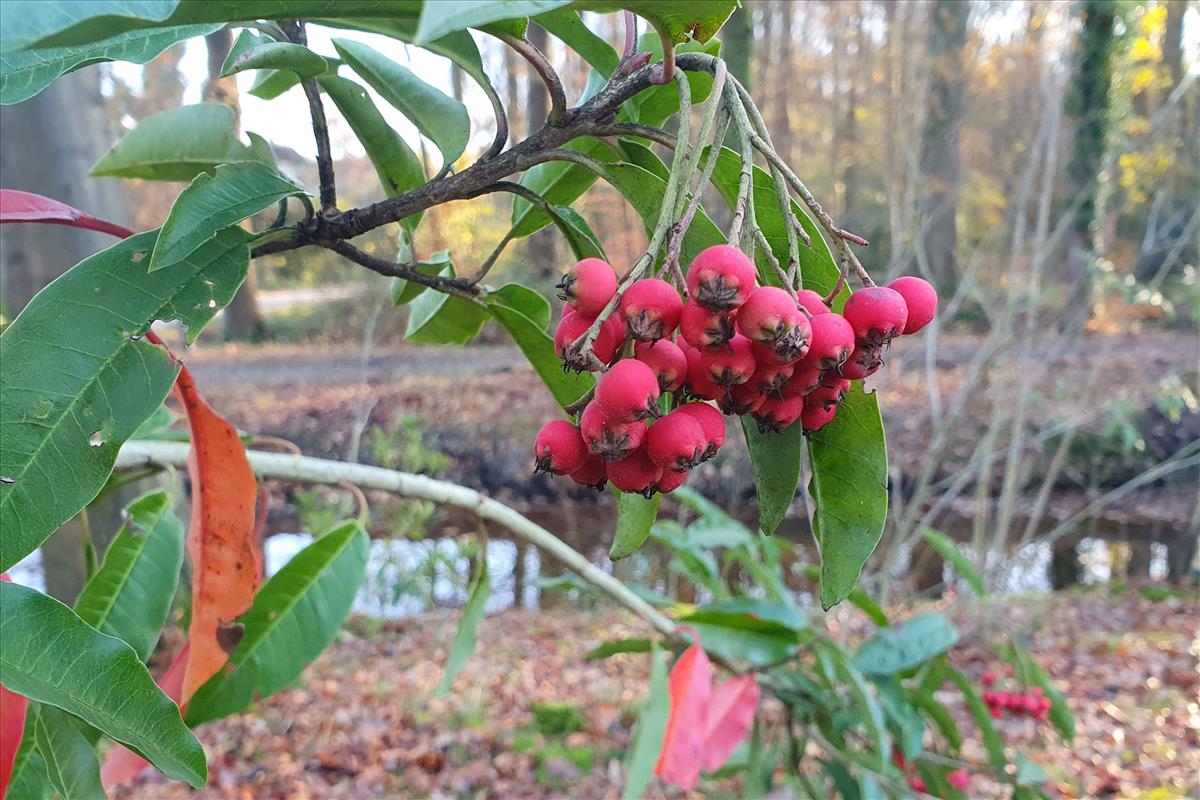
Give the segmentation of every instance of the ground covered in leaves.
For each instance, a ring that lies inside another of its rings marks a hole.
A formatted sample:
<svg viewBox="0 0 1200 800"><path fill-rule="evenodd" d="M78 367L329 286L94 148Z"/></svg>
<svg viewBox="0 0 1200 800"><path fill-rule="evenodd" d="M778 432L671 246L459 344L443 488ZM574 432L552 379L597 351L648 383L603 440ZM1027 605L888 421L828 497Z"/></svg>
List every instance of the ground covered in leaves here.
<svg viewBox="0 0 1200 800"><path fill-rule="evenodd" d="M117 797L159 799L193 796L209 798L620 797L623 781L620 765L648 678L648 656L630 654L590 663L583 656L602 640L646 633L637 620L622 612L586 612L564 609L536 613L508 609L481 624L478 650L445 698L435 696L457 615L430 615L383 625L359 618L295 686L265 701L253 712L203 726L198 732L210 757L210 785L198 793L149 772ZM987 646L1016 635L1055 679L1076 716L1078 735L1071 745L1028 720L1000 720L1001 733L1045 768L1053 797L1195 798L1200 790L1200 713L1196 595L1129 590L1114 594L1104 590L1019 599L951 603L946 609L964 633L951 658L971 676L1002 668ZM960 698L949 692L944 696L967 735L963 757L982 764L984 755ZM854 611L840 611L813 620L852 640L864 632L864 622ZM703 783L695 796L740 796L738 779ZM979 777L971 785L972 796L1002 796L997 785ZM655 782L650 797L679 796ZM767 705L768 726L780 709ZM775 796L792 797L785 786Z"/></svg>

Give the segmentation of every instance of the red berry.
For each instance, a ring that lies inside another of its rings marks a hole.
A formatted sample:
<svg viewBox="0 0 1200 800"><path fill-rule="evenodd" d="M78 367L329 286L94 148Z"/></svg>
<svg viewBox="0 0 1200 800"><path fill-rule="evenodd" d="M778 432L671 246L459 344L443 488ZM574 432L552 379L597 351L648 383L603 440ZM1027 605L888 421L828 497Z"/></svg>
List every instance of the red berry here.
<svg viewBox="0 0 1200 800"><path fill-rule="evenodd" d="M885 287L874 286L864 288L852 294L843 308L843 315L850 324L859 343L878 345L886 342L904 330L907 318L907 307L903 296L895 290Z"/></svg>
<svg viewBox="0 0 1200 800"><path fill-rule="evenodd" d="M830 313L830 308L825 304L823 296L814 290L806 289L802 289L797 292L797 301L799 305L804 307L813 317L824 314Z"/></svg>
<svg viewBox="0 0 1200 800"><path fill-rule="evenodd" d="M985 671L981 677L981 681L984 686L990 686L994 684L997 678L996 674L991 671Z"/></svg>
<svg viewBox="0 0 1200 800"><path fill-rule="evenodd" d="M622 460L609 462L605 468L609 481L620 491L646 494L647 496L652 492L654 485L662 478L663 470L649 459L644 448L639 448Z"/></svg>
<svg viewBox="0 0 1200 800"><path fill-rule="evenodd" d="M752 350L757 364L765 364L782 366L795 364L802 360L799 358L792 359L782 358L771 346L752 341Z"/></svg>
<svg viewBox="0 0 1200 800"><path fill-rule="evenodd" d="M654 491L664 494L668 494L683 485L687 478L688 474L687 470L681 471L664 470L661 476L654 487Z"/></svg>
<svg viewBox="0 0 1200 800"><path fill-rule="evenodd" d="M726 388L747 382L756 369L756 362L750 340L738 334L726 346L716 351L701 351L700 356L700 363L707 377L718 385Z"/></svg>
<svg viewBox="0 0 1200 800"><path fill-rule="evenodd" d="M1037 714L1041 707L1041 701L1031 694L1027 694L1022 697L1025 714L1033 715Z"/></svg>
<svg viewBox="0 0 1200 800"><path fill-rule="evenodd" d="M570 473L583 465L588 458L588 451L579 430L567 420L556 419L548 422L541 428L535 439L534 447L535 461L535 472L550 472L560 475Z"/></svg>
<svg viewBox="0 0 1200 800"><path fill-rule="evenodd" d="M782 361L793 361L803 356L807 350L811 331L808 318L786 291L778 287L764 286L754 290L738 310L737 326L742 335L773 350Z"/></svg>
<svg viewBox="0 0 1200 800"><path fill-rule="evenodd" d="M600 314L617 291L617 278L613 269L608 263L596 258L586 258L574 265L562 278L557 286L560 290L559 297L570 306L586 316L594 318Z"/></svg>
<svg viewBox="0 0 1200 800"><path fill-rule="evenodd" d="M765 395L759 393L749 382L734 386L717 399L718 405L725 414L732 415L752 414L760 408L767 399Z"/></svg>
<svg viewBox="0 0 1200 800"><path fill-rule="evenodd" d="M692 402L677 407L676 411L690 415L699 423L704 434L707 445L702 459L706 460L712 458L723 444L725 440L725 421L719 410L706 403Z"/></svg>
<svg viewBox="0 0 1200 800"><path fill-rule="evenodd" d="M626 321L626 329L630 336L640 341L651 341L670 336L678 326L683 303L676 289L664 280L651 278L636 281L625 290L620 301L620 309Z"/></svg>
<svg viewBox="0 0 1200 800"><path fill-rule="evenodd" d="M852 352L850 356L841 366L839 370L842 377L853 380L863 379L875 373L883 365L882 354L882 347L878 346L874 347L860 345Z"/></svg>
<svg viewBox="0 0 1200 800"><path fill-rule="evenodd" d="M803 410L801 416L801 422L805 433L810 434L816 432L832 421L836 413L836 406L826 409L818 405L806 405Z"/></svg>
<svg viewBox="0 0 1200 800"><path fill-rule="evenodd" d="M651 368L656 374L661 391L670 392L678 390L682 385L687 375L687 359L682 349L671 339L660 339L653 342L639 342L635 347L635 357Z"/></svg>
<svg viewBox="0 0 1200 800"><path fill-rule="evenodd" d="M926 326L936 315L938 300L937 292L929 282L914 276L901 276L888 285L903 297L907 310L906 322L902 330L902 334L912 334Z"/></svg>
<svg viewBox="0 0 1200 800"><path fill-rule="evenodd" d="M724 395L724 389L710 379L701 359L701 351L694 348L688 348L684 351L688 362L688 369L687 386L692 395L701 399L716 400Z"/></svg>
<svg viewBox="0 0 1200 800"><path fill-rule="evenodd" d="M982 692L982 698L988 706L994 706L998 704L998 699L996 694L989 691Z"/></svg>
<svg viewBox="0 0 1200 800"><path fill-rule="evenodd" d="M615 364L600 378L595 391L595 400L608 418L618 422L626 422L657 415L657 404L660 394L658 378L652 369L644 363L635 359L623 359Z"/></svg>
<svg viewBox="0 0 1200 800"><path fill-rule="evenodd" d="M791 378L795 368L790 365L776 365L759 363L749 382L759 394L766 395L782 396L783 387Z"/></svg>
<svg viewBox="0 0 1200 800"><path fill-rule="evenodd" d="M577 363L568 353L568 349L579 337L584 335L594 322L594 318L587 317L580 313L571 311L565 314L556 328L554 338L556 354L567 362L568 366L579 371L596 369L595 365L581 360ZM600 361L606 364L610 362L616 354L622 342L623 336L619 322L614 315L603 322L592 345L593 352Z"/></svg>
<svg viewBox="0 0 1200 800"><path fill-rule="evenodd" d="M815 316L809 321L811 331L810 346L803 360L805 364L824 370L837 368L850 356L855 347L855 339L854 330L844 317L838 314L830 313Z"/></svg>
<svg viewBox="0 0 1200 800"><path fill-rule="evenodd" d="M597 402L590 402L580 417L580 431L589 451L607 461L620 460L638 448L643 442L647 428L643 421L620 423L609 420Z"/></svg>
<svg viewBox="0 0 1200 800"><path fill-rule="evenodd" d="M754 413L754 418L762 429L779 432L788 428L800 418L805 408L805 397L792 397L784 398L773 396L767 396L761 406Z"/></svg>
<svg viewBox="0 0 1200 800"><path fill-rule="evenodd" d="M994 705L989 707L989 712L992 718L999 719L1002 715L1002 709L998 706Z"/></svg>
<svg viewBox="0 0 1200 800"><path fill-rule="evenodd" d="M694 302L689 302L683 306L679 322L680 334L687 343L700 350L717 349L729 341L735 334L735 312L714 312Z"/></svg>
<svg viewBox="0 0 1200 800"><path fill-rule="evenodd" d="M605 462L600 455L590 454L582 466L570 473L569 477L577 483L599 491L603 490L607 481Z"/></svg>
<svg viewBox="0 0 1200 800"><path fill-rule="evenodd" d="M714 245L699 253L689 267L686 278L688 291L691 300L713 311L721 311L740 307L756 286L757 272L754 265L742 251L730 245Z"/></svg>
<svg viewBox="0 0 1200 800"><path fill-rule="evenodd" d="M851 380L830 375L822 380L821 384L814 389L806 398L807 403L811 405L819 405L823 408L835 407L843 398L851 385Z"/></svg>
<svg viewBox="0 0 1200 800"><path fill-rule="evenodd" d="M925 793L927 788L926 784L922 778L918 776L914 776L909 781L910 788L919 793Z"/></svg>
<svg viewBox="0 0 1200 800"><path fill-rule="evenodd" d="M794 367L792 377L783 386L781 392L784 397L807 395L818 387L822 379L822 371L815 367L807 366L803 361Z"/></svg>
<svg viewBox="0 0 1200 800"><path fill-rule="evenodd" d="M996 693L996 704L1001 707L1006 708L1010 708L1013 701L1013 695L1006 691Z"/></svg>
<svg viewBox="0 0 1200 800"><path fill-rule="evenodd" d="M707 446L707 440L698 421L689 414L673 411L648 427L645 449L649 459L665 470L686 470L699 463Z"/></svg>
<svg viewBox="0 0 1200 800"><path fill-rule="evenodd" d="M958 769L946 773L945 777L948 784L953 788L960 791L966 790L969 785L969 772L965 769Z"/></svg>

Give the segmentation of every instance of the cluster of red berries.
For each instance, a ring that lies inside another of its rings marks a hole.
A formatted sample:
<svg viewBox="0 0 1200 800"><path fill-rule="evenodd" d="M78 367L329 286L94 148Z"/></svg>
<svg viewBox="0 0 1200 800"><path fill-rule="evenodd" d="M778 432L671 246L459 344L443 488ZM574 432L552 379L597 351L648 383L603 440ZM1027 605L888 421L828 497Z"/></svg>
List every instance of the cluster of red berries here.
<svg viewBox="0 0 1200 800"><path fill-rule="evenodd" d="M992 718L1000 718L1005 710L1017 716L1029 716L1041 721L1045 721L1052 705L1050 699L1044 696L1043 690L1039 687L1033 687L1029 692L1004 691L994 692L989 690L982 692L982 698L987 705ZM994 673L989 671L983 674L981 681L985 687L992 687L998 678Z"/></svg>
<svg viewBox="0 0 1200 800"><path fill-rule="evenodd" d="M892 757L895 764L906 774L910 788L919 793L927 793L927 788L926 782L916 771L914 764L907 761L898 748L893 747ZM953 788L961 791L966 790L970 782L970 773L965 769L961 768L944 773L948 784Z"/></svg>
<svg viewBox="0 0 1200 800"><path fill-rule="evenodd" d="M799 421L809 434L829 423L852 382L876 372L891 338L923 328L935 315L937 296L931 285L918 278L900 278L889 287L867 287L851 295L841 315L831 312L817 292L802 289L795 298L782 288L758 285L756 268L746 255L731 245L715 245L696 255L686 275L688 303L669 282L654 278L635 280L621 295L618 309L600 323L589 354L574 352L571 345L591 328L617 294L617 277L611 266L599 259L583 259L564 276L558 287L568 306L554 334L555 349L569 369L590 370L611 364L597 384L594 400L583 411L577 428L560 419L544 425L534 445L537 470L569 475L583 485L602 486L606 478L622 491L667 493L682 484L690 468L714 455L725 439L722 415L751 415L763 430L781 431ZM660 397L673 393L676 409L662 416ZM627 340L633 340L632 357L619 359Z"/></svg>

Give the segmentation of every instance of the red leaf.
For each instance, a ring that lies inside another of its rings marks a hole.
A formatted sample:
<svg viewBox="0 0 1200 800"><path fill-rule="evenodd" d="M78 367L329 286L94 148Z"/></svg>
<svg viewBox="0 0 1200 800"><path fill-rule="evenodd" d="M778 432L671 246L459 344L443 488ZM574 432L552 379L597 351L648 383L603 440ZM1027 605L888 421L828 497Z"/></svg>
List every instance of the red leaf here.
<svg viewBox="0 0 1200 800"><path fill-rule="evenodd" d="M100 772L102 785L108 789L126 782L137 776L149 765L148 761L122 745L116 745L110 750L105 759ZM165 694L179 706L182 694L184 676L189 656L190 643L186 642L164 672L156 681Z"/></svg>
<svg viewBox="0 0 1200 800"><path fill-rule="evenodd" d="M0 798L4 797L11 777L17 752L22 738L25 724L28 701L25 697L9 690L0 685ZM0 581L10 582L8 574L4 573L0 575Z"/></svg>
<svg viewBox="0 0 1200 800"><path fill-rule="evenodd" d="M717 770L727 761L735 748L745 737L751 726L759 699L760 691L754 675L741 675L727 680L715 686L712 693L705 728L703 751L703 769L710 772Z"/></svg>
<svg viewBox="0 0 1200 800"><path fill-rule="evenodd" d="M189 634L191 649L183 685L183 697L185 701L224 665L241 631L231 625L250 607L262 573L262 560L255 536L256 482L237 431L202 398L189 371L182 369L177 380L174 392L187 412L192 444L188 467L192 485L192 517L188 533L187 548L192 567L192 616Z"/></svg>
<svg viewBox="0 0 1200 800"><path fill-rule="evenodd" d="M43 223L64 225L72 227L88 229L110 234L119 238L126 238L133 235L133 231L116 224L93 217L61 202L33 193L8 189L0 189L0 223Z"/></svg>
<svg viewBox="0 0 1200 800"><path fill-rule="evenodd" d="M670 709L662 746L654 773L685 791L691 790L698 784L702 761L706 720L708 715L712 690L713 670L707 655L698 643L686 649L672 669L669 678Z"/></svg>

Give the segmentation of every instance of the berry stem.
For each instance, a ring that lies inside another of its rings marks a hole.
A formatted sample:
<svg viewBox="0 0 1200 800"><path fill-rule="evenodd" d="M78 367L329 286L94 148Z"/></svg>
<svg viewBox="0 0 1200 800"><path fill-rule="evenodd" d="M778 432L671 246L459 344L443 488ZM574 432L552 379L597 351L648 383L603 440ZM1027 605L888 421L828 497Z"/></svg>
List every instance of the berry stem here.
<svg viewBox="0 0 1200 800"><path fill-rule="evenodd" d="M744 109L738 114L739 107L731 103L730 111L733 123L734 135L739 147L741 158L741 168L733 218L729 229L728 240L731 245L742 248L743 226L749 216L753 229L752 196L753 161L752 136Z"/></svg>
<svg viewBox="0 0 1200 800"><path fill-rule="evenodd" d="M550 95L551 107L546 124L557 127L565 122L567 115L567 103L565 93L560 79L544 54L527 39L505 34L496 34L498 38L524 58L540 77Z"/></svg>

